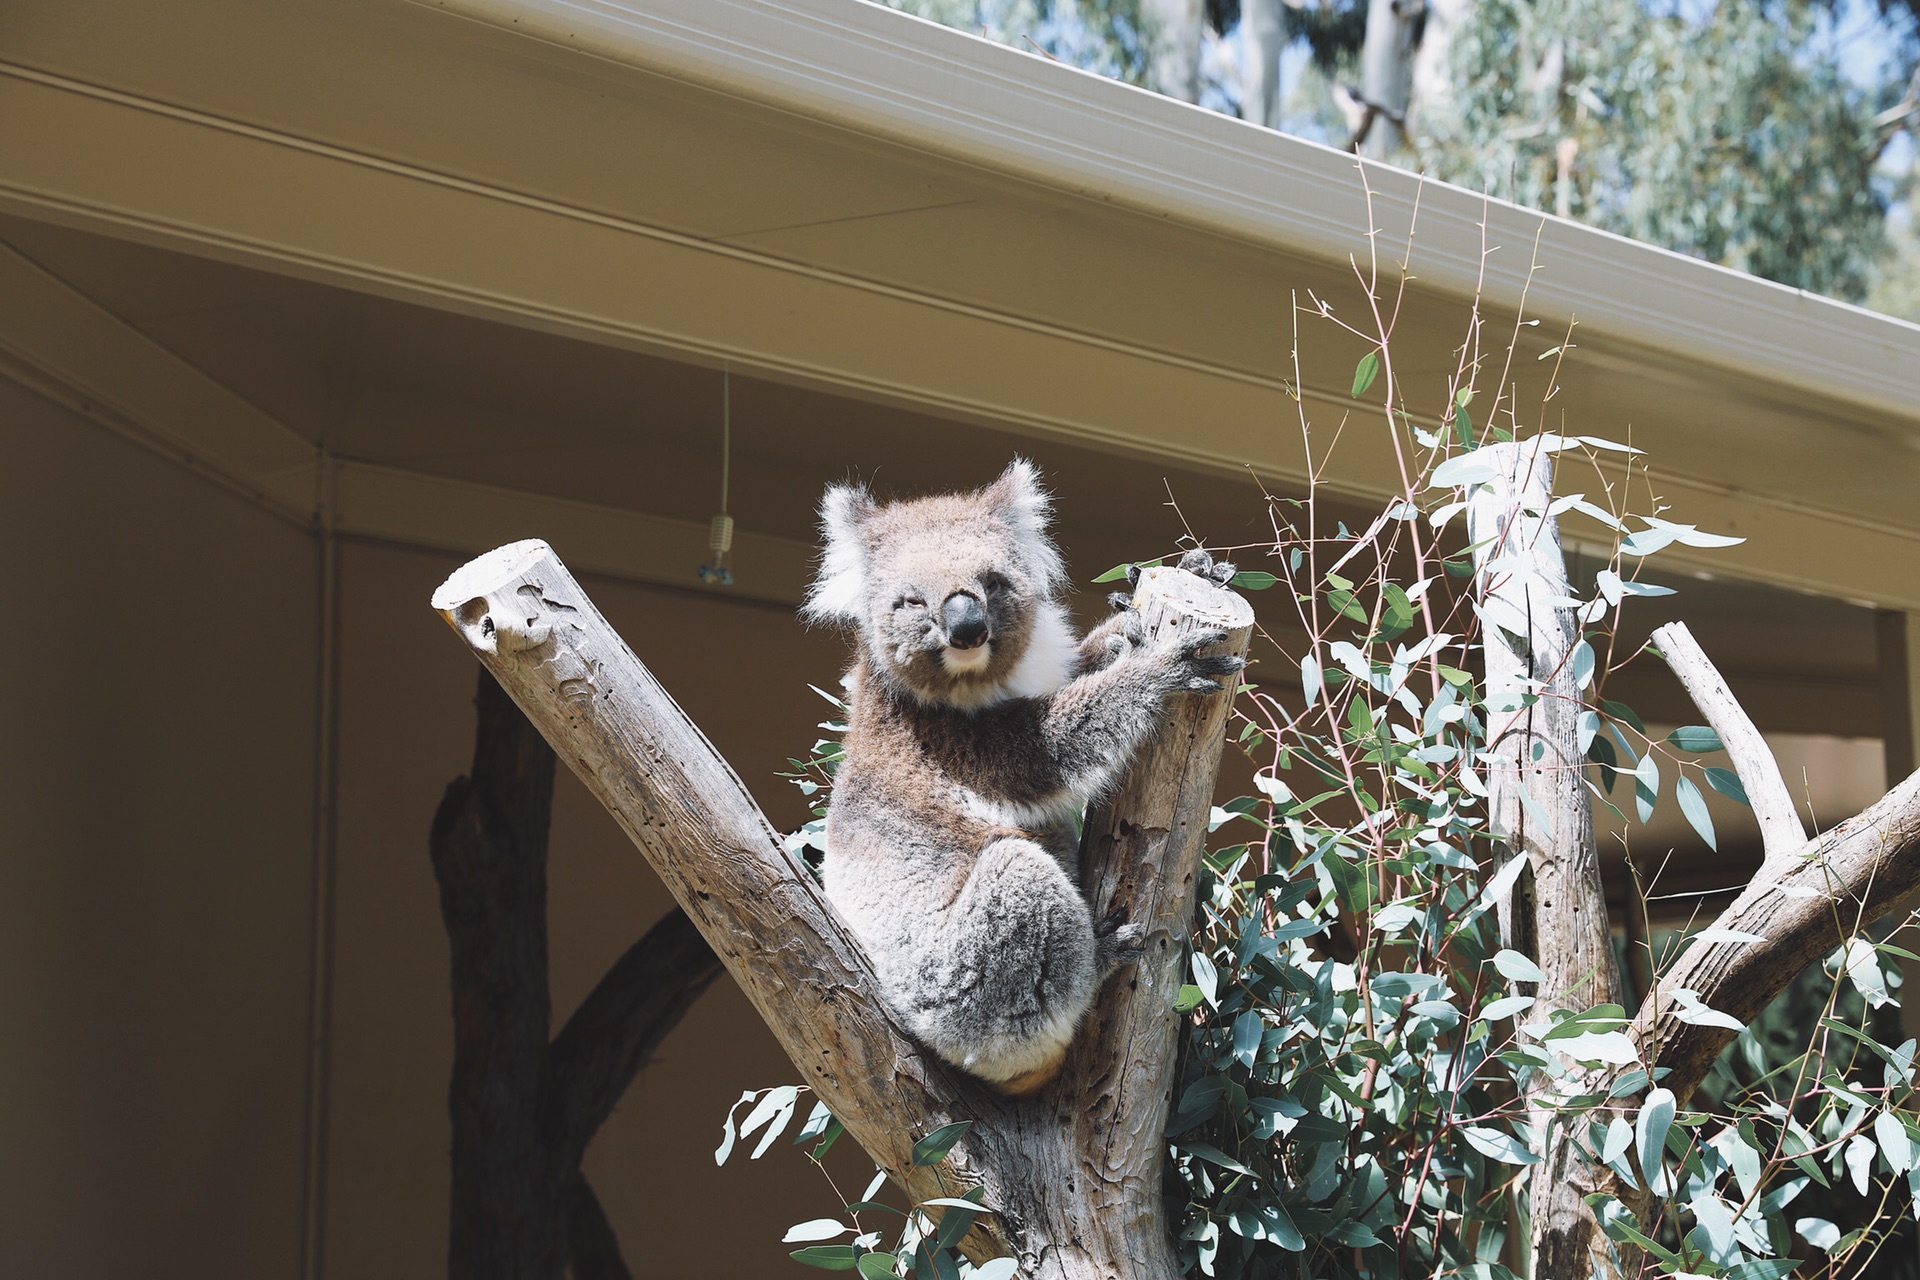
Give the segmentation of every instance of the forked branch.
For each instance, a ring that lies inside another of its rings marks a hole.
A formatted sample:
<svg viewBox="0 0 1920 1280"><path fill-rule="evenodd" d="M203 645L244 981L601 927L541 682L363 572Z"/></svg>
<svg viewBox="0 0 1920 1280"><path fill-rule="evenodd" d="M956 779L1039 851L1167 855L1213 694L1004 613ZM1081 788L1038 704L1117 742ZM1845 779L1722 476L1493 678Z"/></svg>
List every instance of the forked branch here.
<svg viewBox="0 0 1920 1280"><path fill-rule="evenodd" d="M1159 1195L1167 1092L1178 1025L1173 1006L1229 696L1185 698L1131 770L1108 814L1090 816L1086 875L1097 915L1121 907L1148 930L1148 960L1107 986L1060 1078L1032 1099L1004 1099L919 1051L876 999L872 970L806 870L792 861L739 779L609 625L544 542L522 542L496 550L455 572L432 602L639 847L823 1102L916 1202L980 1186L994 1210L963 1244L972 1257L1013 1254L1033 1277L1178 1276ZM1224 628L1243 652L1254 619L1240 598L1176 569L1146 573L1134 599L1150 629ZM974 1127L935 1169L913 1164L912 1142L932 1129L961 1119Z"/></svg>
<svg viewBox="0 0 1920 1280"><path fill-rule="evenodd" d="M1636 1026L1643 1047L1652 1047L1657 1065L1670 1069L1662 1083L1684 1102L1737 1031L1680 1020L1673 992L1686 989L1709 1007L1748 1024L1808 966L1901 904L1920 884L1920 774L1910 777L1864 812L1809 840L1772 754L1722 678L1682 624L1673 623L1654 632L1653 643L1726 747L1760 824L1766 858L1750 883L1713 923L1714 939L1692 941L1654 986L1639 1010Z"/></svg>

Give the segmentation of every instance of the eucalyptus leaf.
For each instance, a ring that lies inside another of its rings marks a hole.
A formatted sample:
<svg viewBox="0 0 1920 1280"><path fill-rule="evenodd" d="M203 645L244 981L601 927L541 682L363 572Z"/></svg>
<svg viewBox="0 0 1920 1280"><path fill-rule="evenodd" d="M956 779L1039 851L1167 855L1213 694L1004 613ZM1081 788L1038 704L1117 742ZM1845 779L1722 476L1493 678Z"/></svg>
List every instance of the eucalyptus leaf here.
<svg viewBox="0 0 1920 1280"><path fill-rule="evenodd" d="M823 1218L801 1223L791 1227L783 1238L783 1242L788 1243L827 1240L853 1231L855 1228L830 1218Z"/></svg>
<svg viewBox="0 0 1920 1280"><path fill-rule="evenodd" d="M1680 751L1696 754L1707 754L1724 750L1724 746L1718 735L1713 729L1703 726L1684 726L1673 730L1666 736L1666 740Z"/></svg>
<svg viewBox="0 0 1920 1280"><path fill-rule="evenodd" d="M1459 1131L1464 1139L1477 1150L1491 1158L1509 1164L1524 1166L1538 1163L1541 1157L1529 1150L1514 1137L1499 1130L1484 1126L1463 1126Z"/></svg>
<svg viewBox="0 0 1920 1280"><path fill-rule="evenodd" d="M1666 1135L1675 1117L1677 1106L1675 1096L1663 1087L1655 1087L1648 1092L1636 1120L1636 1132L1643 1186L1657 1190L1664 1157Z"/></svg>
<svg viewBox="0 0 1920 1280"><path fill-rule="evenodd" d="M912 1151L912 1162L917 1167L928 1167L939 1163L972 1127L972 1120L963 1120L940 1127L915 1142Z"/></svg>
<svg viewBox="0 0 1920 1280"><path fill-rule="evenodd" d="M1361 358L1356 367L1352 384L1352 398L1359 398L1369 389L1375 380L1380 368L1380 359L1377 351L1369 351Z"/></svg>
<svg viewBox="0 0 1920 1280"><path fill-rule="evenodd" d="M1713 789L1743 805L1750 806L1750 801L1737 775L1729 769L1710 767L1704 770L1705 779Z"/></svg>
<svg viewBox="0 0 1920 1280"><path fill-rule="evenodd" d="M1545 975L1532 960L1518 952L1504 948L1494 956L1493 963L1496 969L1511 982L1524 982L1532 984L1540 984L1546 981Z"/></svg>
<svg viewBox="0 0 1920 1280"><path fill-rule="evenodd" d="M1696 784L1683 774L1676 777L1676 798L1683 815L1709 848L1717 851L1717 842L1712 821L1703 796Z"/></svg>
<svg viewBox="0 0 1920 1280"><path fill-rule="evenodd" d="M809 1246L789 1254L793 1259L807 1265L826 1270L844 1271L856 1269L859 1260L852 1245Z"/></svg>

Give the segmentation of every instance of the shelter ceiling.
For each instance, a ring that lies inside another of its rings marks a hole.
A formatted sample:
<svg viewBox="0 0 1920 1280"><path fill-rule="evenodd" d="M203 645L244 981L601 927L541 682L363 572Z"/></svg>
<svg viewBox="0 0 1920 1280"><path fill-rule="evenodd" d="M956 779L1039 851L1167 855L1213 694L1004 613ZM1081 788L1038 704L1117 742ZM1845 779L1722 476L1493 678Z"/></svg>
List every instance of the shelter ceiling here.
<svg viewBox="0 0 1920 1280"><path fill-rule="evenodd" d="M300 435L346 460L703 524L718 501L720 376L707 367L479 319L19 218L0 216L1 239ZM1196 471L749 376L734 377L732 508L743 528L798 544L811 543L816 495L829 482L857 475L883 492L983 483L1016 452L1037 458L1058 493L1062 537L1081 582L1111 563L1164 551L1189 527L1211 545L1259 544L1268 534L1259 490L1250 478ZM1686 617L1769 728L1863 736L1877 734L1880 711L1871 613L1839 602L1724 580L1685 580L1681 596L1643 602L1624 641L1631 648L1669 615ZM1643 664L1614 690L1648 715L1676 722L1692 718L1672 681ZM1370 512L1336 502L1331 516L1358 525ZM1270 625L1285 631L1282 601L1261 600ZM1590 577L1598 561L1575 554L1574 577ZM1085 590L1082 609L1095 609L1098 592Z"/></svg>

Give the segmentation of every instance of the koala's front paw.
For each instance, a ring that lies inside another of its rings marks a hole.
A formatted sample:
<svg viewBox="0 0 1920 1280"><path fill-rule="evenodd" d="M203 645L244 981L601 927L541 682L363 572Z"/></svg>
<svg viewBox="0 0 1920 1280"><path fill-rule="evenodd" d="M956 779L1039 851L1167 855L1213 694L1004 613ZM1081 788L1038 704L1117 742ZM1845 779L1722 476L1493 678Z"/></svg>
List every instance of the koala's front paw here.
<svg viewBox="0 0 1920 1280"><path fill-rule="evenodd" d="M1226 632L1215 630L1201 633L1186 640L1178 651L1177 669L1178 689L1198 693L1216 693L1226 688L1225 681L1246 666L1244 658L1230 654L1200 655L1199 650L1219 645L1226 640Z"/></svg>
<svg viewBox="0 0 1920 1280"><path fill-rule="evenodd" d="M1216 561L1211 554L1203 549L1196 549L1184 553L1179 562L1179 568L1222 586L1228 586L1238 571L1235 565L1224 560Z"/></svg>
<svg viewBox="0 0 1920 1280"><path fill-rule="evenodd" d="M1146 933L1144 926L1127 922L1129 911L1124 907L1115 910L1094 924L1096 973L1103 976L1115 969L1138 961L1143 956Z"/></svg>

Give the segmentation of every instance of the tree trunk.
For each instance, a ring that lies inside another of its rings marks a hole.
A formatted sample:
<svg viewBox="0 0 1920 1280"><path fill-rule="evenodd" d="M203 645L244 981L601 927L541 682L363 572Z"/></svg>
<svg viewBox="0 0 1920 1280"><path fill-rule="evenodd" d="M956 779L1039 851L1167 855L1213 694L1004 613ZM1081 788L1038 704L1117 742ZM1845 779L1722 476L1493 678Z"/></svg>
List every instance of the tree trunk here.
<svg viewBox="0 0 1920 1280"><path fill-rule="evenodd" d="M1241 118L1270 128L1279 128L1282 111L1281 56L1287 43L1287 33L1284 15L1285 0L1241 0Z"/></svg>
<svg viewBox="0 0 1920 1280"><path fill-rule="evenodd" d="M1202 0L1141 0L1147 58L1147 87L1161 94L1191 103L1198 102L1200 90L1200 68L1204 20Z"/></svg>
<svg viewBox="0 0 1920 1280"><path fill-rule="evenodd" d="M1474 455L1494 465L1496 478L1471 496L1468 514L1482 608L1488 748L1491 831L1517 856L1527 860L1510 901L1499 906L1504 944L1532 958L1543 973L1534 1014L1543 1017L1555 1010L1577 1011L1618 998L1618 985L1577 731L1583 695L1573 650L1580 638L1574 610L1560 603L1570 597L1556 519L1548 513L1553 473L1546 453L1530 443L1488 445ZM1529 1122L1548 1137L1543 1161L1534 1167L1529 1184L1533 1275L1545 1278L1588 1275L1611 1251L1583 1197L1612 1187L1611 1175L1582 1157L1571 1129L1557 1122L1546 1093L1529 1098Z"/></svg>
<svg viewBox="0 0 1920 1280"><path fill-rule="evenodd" d="M1146 959L1107 985L1059 1079L1031 1099L1005 1099L918 1049L875 998L871 968L806 871L793 862L739 780L615 633L544 542L522 542L494 551L457 571L433 598L439 610L634 840L771 1028L804 1078L849 1132L916 1202L980 1186L994 1211L962 1244L972 1258L1013 1254L1028 1277L1177 1277L1160 1201L1165 1119L1178 1022L1171 1010L1193 907L1193 889L1230 695L1185 699L1172 710L1168 727L1139 757L1111 807L1088 822L1086 880L1096 915L1121 906L1149 930ZM1252 614L1240 598L1175 569L1145 574L1135 604L1155 629L1228 626L1238 653L1251 635ZM916 1168L911 1144L936 1127L970 1119L974 1127L939 1166Z"/></svg>

